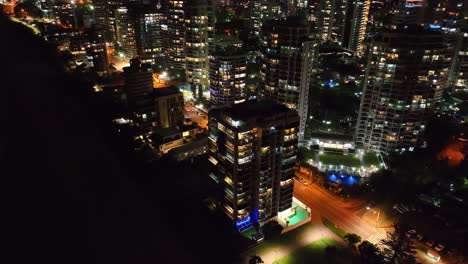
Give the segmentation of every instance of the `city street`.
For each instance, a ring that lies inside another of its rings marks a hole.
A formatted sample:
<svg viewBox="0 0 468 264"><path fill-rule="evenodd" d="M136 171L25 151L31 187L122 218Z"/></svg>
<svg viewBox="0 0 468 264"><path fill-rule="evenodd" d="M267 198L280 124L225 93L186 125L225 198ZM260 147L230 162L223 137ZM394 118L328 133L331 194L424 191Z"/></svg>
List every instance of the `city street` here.
<svg viewBox="0 0 468 264"><path fill-rule="evenodd" d="M326 190L316 184L310 184L306 186L296 180L294 187L294 196L299 200L311 208L312 214L317 214L329 220L346 232L358 234L364 240L365 240L378 231L373 227L368 224L359 217L355 215L355 212L361 209L365 204L364 202L356 201L349 202L344 202L338 197L330 193Z"/></svg>
<svg viewBox="0 0 468 264"><path fill-rule="evenodd" d="M208 121L208 115L202 111L198 109L189 102L186 102L185 105L184 114L186 118L190 118L192 121L197 123L199 127L207 129Z"/></svg>

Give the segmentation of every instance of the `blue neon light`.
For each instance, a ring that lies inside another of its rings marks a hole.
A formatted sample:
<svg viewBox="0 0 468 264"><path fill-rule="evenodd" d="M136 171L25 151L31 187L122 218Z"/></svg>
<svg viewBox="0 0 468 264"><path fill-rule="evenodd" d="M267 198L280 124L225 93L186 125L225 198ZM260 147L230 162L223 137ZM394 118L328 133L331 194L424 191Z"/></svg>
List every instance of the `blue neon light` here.
<svg viewBox="0 0 468 264"><path fill-rule="evenodd" d="M334 173L329 173L327 176L327 177L330 182L337 183L337 181L340 181L342 184L347 185L352 185L360 182L360 178L361 177L348 174L344 174L340 173L341 174L337 175Z"/></svg>
<svg viewBox="0 0 468 264"><path fill-rule="evenodd" d="M322 86L327 86L331 88L338 86L338 83L333 81L334 80L329 80L328 82L322 83Z"/></svg>
<svg viewBox="0 0 468 264"><path fill-rule="evenodd" d="M255 208L251 215L252 219L251 218L252 222L258 222L258 218L259 214L258 212L258 208Z"/></svg>
<svg viewBox="0 0 468 264"><path fill-rule="evenodd" d="M441 27L441 25L437 24L431 24L428 26L432 29L440 29Z"/></svg>
<svg viewBox="0 0 468 264"><path fill-rule="evenodd" d="M250 216L247 216L247 217L241 220L236 221L236 226L238 227L249 222L250 222Z"/></svg>

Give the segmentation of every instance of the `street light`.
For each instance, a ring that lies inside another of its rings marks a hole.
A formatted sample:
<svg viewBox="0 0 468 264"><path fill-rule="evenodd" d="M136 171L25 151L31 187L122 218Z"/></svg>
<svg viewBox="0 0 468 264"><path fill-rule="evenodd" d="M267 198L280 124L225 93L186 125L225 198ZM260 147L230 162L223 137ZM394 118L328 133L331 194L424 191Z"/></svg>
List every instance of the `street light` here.
<svg viewBox="0 0 468 264"><path fill-rule="evenodd" d="M377 211L373 209L368 206L366 208L367 210L371 210L373 213L378 213L377 214L377 219L376 217L375 227L378 228L378 223L380 215L380 213L381 209L378 209L377 212L375 212Z"/></svg>

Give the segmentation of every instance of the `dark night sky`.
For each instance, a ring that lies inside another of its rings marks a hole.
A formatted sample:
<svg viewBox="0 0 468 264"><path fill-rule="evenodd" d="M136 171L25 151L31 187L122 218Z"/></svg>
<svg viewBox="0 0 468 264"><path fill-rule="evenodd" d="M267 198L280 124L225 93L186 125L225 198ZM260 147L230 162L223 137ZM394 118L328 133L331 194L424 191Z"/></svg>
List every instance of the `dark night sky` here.
<svg viewBox="0 0 468 264"><path fill-rule="evenodd" d="M32 37L28 29L8 22L2 15L0 21L1 94L0 113L0 174L2 230L0 236L6 246L0 247L0 262L5 263L209 263L210 249L203 246L204 242L196 237L201 231L186 233L176 232L170 222L164 197L168 194L160 191L172 192L170 185L160 187L155 193L144 191L142 186L134 180L135 173L114 152L110 141L94 117L100 109L87 104L87 96L78 82L61 73L54 51L39 38ZM168 175L164 168L157 166L152 176L157 179ZM191 220L180 220L177 224L184 223L191 225Z"/></svg>

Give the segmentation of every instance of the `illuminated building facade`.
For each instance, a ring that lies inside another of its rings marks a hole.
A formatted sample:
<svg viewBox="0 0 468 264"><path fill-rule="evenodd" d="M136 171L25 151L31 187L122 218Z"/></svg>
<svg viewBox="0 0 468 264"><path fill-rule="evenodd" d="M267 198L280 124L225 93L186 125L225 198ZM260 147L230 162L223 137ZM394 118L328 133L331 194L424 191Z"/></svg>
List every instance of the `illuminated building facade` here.
<svg viewBox="0 0 468 264"><path fill-rule="evenodd" d="M158 127L161 128L176 127L182 125L184 121L184 113L183 115L184 103L183 94L178 88L173 86L163 88L153 89L154 100L155 102L155 118L158 123Z"/></svg>
<svg viewBox="0 0 468 264"><path fill-rule="evenodd" d="M237 103L245 101L246 95L246 77L247 57L247 53L240 48L232 46L226 47L219 47L215 53L210 57L210 103L214 105L222 104Z"/></svg>
<svg viewBox="0 0 468 264"><path fill-rule="evenodd" d="M320 37L323 41L330 41L339 43L340 45L343 43L343 39L345 35L345 28L347 15L349 6L348 3L349 0L319 0L319 4L317 10L318 26Z"/></svg>
<svg viewBox="0 0 468 264"><path fill-rule="evenodd" d="M447 9L447 13L442 30L454 33L458 35L458 40L456 54L451 79L452 84L455 90L468 90L468 18L468 5L462 0L450 2Z"/></svg>
<svg viewBox="0 0 468 264"><path fill-rule="evenodd" d="M355 140L358 147L368 150L387 154L396 151L411 150L422 143L422 136L425 130L425 119L434 103L440 100L447 85L447 81L454 51L452 40L448 39L446 34L418 29L409 29L384 33L372 41L370 48L368 61L356 130Z"/></svg>
<svg viewBox="0 0 468 264"><path fill-rule="evenodd" d="M264 23L262 41L260 64L260 93L263 98L267 98L275 101L297 111L301 119L299 133L299 138L303 138L308 112L308 97L315 53L317 50L318 41L314 39L310 29L310 25L302 19L291 17L283 20L271 20Z"/></svg>
<svg viewBox="0 0 468 264"><path fill-rule="evenodd" d="M92 70L100 75L108 74L109 70L109 65L106 48L106 45L104 37L104 30L97 26L93 26L90 31L89 36L89 47L87 53L91 56L92 60Z"/></svg>
<svg viewBox="0 0 468 264"><path fill-rule="evenodd" d="M117 31L116 18L116 11L122 4L122 0L93 0L94 14L94 18L95 24L103 28L105 41L111 43L117 41L117 34L116 29Z"/></svg>
<svg viewBox="0 0 468 264"><path fill-rule="evenodd" d="M152 4L150 5L138 5L134 7L133 13L133 17L135 25L135 31L136 51L139 58L142 62L154 64L158 62L161 66L163 58L163 41L161 25L165 23L165 17L159 4Z"/></svg>
<svg viewBox="0 0 468 264"><path fill-rule="evenodd" d="M162 28L164 35L164 51L166 54L166 66L171 69L185 70L185 54L184 50L185 42L185 32L184 28L185 22L185 17L184 6L189 1L185 0L168 0L163 2L165 6L163 6L166 16L166 23Z"/></svg>
<svg viewBox="0 0 468 264"><path fill-rule="evenodd" d="M125 55L129 58L135 58L137 55L136 45L135 26L135 22L130 12L131 10L126 7L119 7L116 11L115 24L116 22L116 31L117 41L124 49L126 54Z"/></svg>
<svg viewBox="0 0 468 264"><path fill-rule="evenodd" d="M64 27L77 29L78 26L76 14L76 6L73 4L56 2L53 6L52 10L53 12L55 23L56 23L63 26Z"/></svg>
<svg viewBox="0 0 468 264"><path fill-rule="evenodd" d="M251 31L253 35L258 36L261 28L264 21L272 19L278 19L285 16L282 10L282 6L279 2L271 1L273 2L257 1L251 1L251 10L250 23Z"/></svg>
<svg viewBox="0 0 468 264"><path fill-rule="evenodd" d="M217 182L224 191L224 197L221 204L224 211L233 222L240 232L257 222L261 223L275 217L280 213L291 208L292 204L295 167L298 139L299 118L296 112L284 106L271 101L249 101L225 107L212 109L209 113L209 145L210 177Z"/></svg>
<svg viewBox="0 0 468 264"><path fill-rule="evenodd" d="M209 1L205 0L192 0L185 3L185 51L186 73L187 81L196 92L195 96L201 97L203 96L203 92L208 91L209 85L209 36L210 26L208 17L209 11L212 8Z"/></svg>
<svg viewBox="0 0 468 264"><path fill-rule="evenodd" d="M468 32L464 31L466 32L461 33L458 45L456 57L456 61L454 67L453 75L454 85L455 90L468 90Z"/></svg>
<svg viewBox="0 0 468 264"><path fill-rule="evenodd" d="M351 32L349 37L349 41L348 48L352 51L359 56L363 54L363 42L365 38L368 21L369 13L371 2L371 0L356 0L354 3L353 17L351 23Z"/></svg>
<svg viewBox="0 0 468 264"><path fill-rule="evenodd" d="M399 26L418 25L422 24L424 21L424 11L427 4L426 0L400 0L398 4L392 11L393 15L392 18L392 22L389 26L390 28L395 29Z"/></svg>
<svg viewBox="0 0 468 264"><path fill-rule="evenodd" d="M142 64L138 59L132 59L130 62L130 66L124 68L125 86L125 90L127 98L128 109L130 113L130 117L139 129L140 133L144 134L152 131L157 125L155 115L155 111L153 95L153 72L150 64Z"/></svg>
<svg viewBox="0 0 468 264"><path fill-rule="evenodd" d="M305 10L308 6L311 1L309 0L283 0L284 4L286 7L286 16L295 16L300 14L302 10Z"/></svg>

